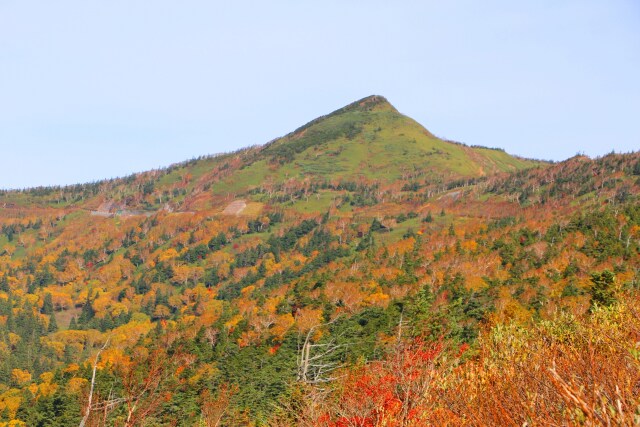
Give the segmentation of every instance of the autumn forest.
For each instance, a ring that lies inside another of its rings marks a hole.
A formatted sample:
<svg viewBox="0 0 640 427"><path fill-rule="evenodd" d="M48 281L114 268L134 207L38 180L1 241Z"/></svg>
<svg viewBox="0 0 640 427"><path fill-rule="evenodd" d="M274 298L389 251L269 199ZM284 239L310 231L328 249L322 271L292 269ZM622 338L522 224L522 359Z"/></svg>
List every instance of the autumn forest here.
<svg viewBox="0 0 640 427"><path fill-rule="evenodd" d="M0 426L283 426L370 427L377 426L638 425L640 421L640 153L610 154L594 159L579 155L558 163L514 157L499 149L466 145L438 138L379 96L371 96L314 120L279 139L231 153L203 157L127 177L62 187L44 187L0 191Z"/></svg>

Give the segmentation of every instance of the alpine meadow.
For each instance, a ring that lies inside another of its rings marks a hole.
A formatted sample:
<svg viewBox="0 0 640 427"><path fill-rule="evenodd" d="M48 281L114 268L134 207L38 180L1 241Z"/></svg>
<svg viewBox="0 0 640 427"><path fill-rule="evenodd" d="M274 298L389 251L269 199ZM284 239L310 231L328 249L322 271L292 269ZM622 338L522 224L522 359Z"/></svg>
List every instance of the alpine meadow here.
<svg viewBox="0 0 640 427"><path fill-rule="evenodd" d="M640 425L640 152L614 153L592 158L580 154L558 163L513 156L501 149L468 145L439 138L376 94L324 115L273 141L224 154L205 156L125 177L67 186L49 186L0 191L0 427L128 426L270 426L337 427L611 425Z"/></svg>

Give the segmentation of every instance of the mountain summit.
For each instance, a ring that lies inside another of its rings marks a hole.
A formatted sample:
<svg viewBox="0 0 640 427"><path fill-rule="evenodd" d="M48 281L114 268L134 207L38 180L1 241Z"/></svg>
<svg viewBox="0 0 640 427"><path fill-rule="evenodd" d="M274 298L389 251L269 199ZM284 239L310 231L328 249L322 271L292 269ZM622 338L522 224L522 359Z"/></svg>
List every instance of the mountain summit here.
<svg viewBox="0 0 640 427"><path fill-rule="evenodd" d="M265 164L272 165L269 175L276 177L319 177L328 179L343 178L359 178L379 180L389 182L415 172L424 179L440 179L444 176L451 177L477 177L505 171L512 171L533 166L534 162L510 156L502 150L468 146L438 138L414 120L402 114L382 96L372 95L350 104L331 113L313 120L291 133L264 146L259 161L249 168L258 176L263 176L261 169Z"/></svg>

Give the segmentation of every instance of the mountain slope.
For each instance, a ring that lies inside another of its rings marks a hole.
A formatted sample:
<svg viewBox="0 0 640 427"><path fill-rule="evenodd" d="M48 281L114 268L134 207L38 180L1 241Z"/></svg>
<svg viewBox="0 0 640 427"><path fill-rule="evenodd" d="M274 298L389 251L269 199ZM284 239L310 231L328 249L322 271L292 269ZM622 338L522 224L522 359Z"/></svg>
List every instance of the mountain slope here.
<svg viewBox="0 0 640 427"><path fill-rule="evenodd" d="M113 201L111 210L157 210L166 206L174 210L198 210L220 205L219 196L233 194L240 197L266 183L277 185L293 180L310 182L337 181L377 182L382 185L392 185L400 179L409 179L422 185L437 184L461 178L474 178L529 168L542 163L510 156L502 150L467 146L437 138L415 121L401 114L382 96L370 96L310 122L286 136L266 144L219 156L197 159L163 169L114 180L60 188L40 188L21 193L6 193L2 200L10 205L47 204L60 207L71 205L95 209L107 202Z"/></svg>
<svg viewBox="0 0 640 427"><path fill-rule="evenodd" d="M272 143L218 156L201 158L120 179L60 188L52 187L0 193L0 425L78 425L86 407L96 359L95 403L88 424L185 426L214 423L218 414L226 425L375 425L374 419L420 416L403 425L463 425L480 397L489 412L499 390L518 384L517 396L527 396L526 379L499 368L513 360L526 373L525 359L547 373L544 361L557 348L565 354L594 354L569 337L600 324L602 338L625 334L624 345L634 340L637 322L620 325L638 296L640 271L640 152L593 159L578 157L552 165L514 158L499 150L474 148L439 140L380 97L369 97L315 120ZM607 378L632 378L634 347L605 348L597 360L617 359L621 364L608 367ZM583 416L559 396L552 397L543 379L536 379L543 400L554 412L557 424L569 424ZM532 408L521 402L498 409L492 424L501 425ZM473 375L480 368L496 387L475 394L464 391L479 384ZM627 396L630 409L640 404L632 386L619 388ZM572 376L571 359L558 364L565 378ZM438 393L424 393L424 378L437 384ZM432 396L426 407L407 407ZM602 302L612 311L597 315Z"/></svg>
<svg viewBox="0 0 640 427"><path fill-rule="evenodd" d="M536 162L512 157L503 151L484 148L474 148L439 139L413 120L401 114L382 96L370 96L313 121L284 137L267 144L254 162L241 173L243 183L257 186L264 177L278 181L293 178L348 180L360 179L390 182L408 176L423 180L442 180L443 178L478 177L500 172L517 170L533 166ZM225 183L230 184L237 177L231 176ZM252 175L254 179L244 178Z"/></svg>

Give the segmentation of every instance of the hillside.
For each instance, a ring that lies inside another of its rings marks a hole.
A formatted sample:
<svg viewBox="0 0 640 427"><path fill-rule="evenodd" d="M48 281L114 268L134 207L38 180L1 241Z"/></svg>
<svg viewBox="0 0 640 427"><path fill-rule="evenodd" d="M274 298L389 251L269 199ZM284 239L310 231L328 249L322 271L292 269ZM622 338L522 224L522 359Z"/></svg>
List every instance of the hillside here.
<svg viewBox="0 0 640 427"><path fill-rule="evenodd" d="M606 418L621 425L639 404L636 391L640 370L637 351L638 317L635 310L640 284L640 153L612 154L596 159L577 157L553 164L517 158L500 150L467 146L439 139L397 110L383 97L371 96L323 116L270 143L214 157L205 157L119 179L65 187L50 187L0 192L0 425L59 426L78 425L84 416L88 425L289 425L491 425L594 422ZM612 360L602 376L593 374L595 363Z"/></svg>
<svg viewBox="0 0 640 427"><path fill-rule="evenodd" d="M310 122L288 135L261 146L257 146L218 156L195 159L163 169L139 174L120 179L63 187L34 188L19 192L6 192L0 196L3 205L17 208L23 206L77 207L95 209L108 207L112 210L153 211L164 209L189 211L222 207L230 194L245 197L258 190L266 190L266 184L281 186L286 183L365 182L387 185L397 184L401 180L431 185L463 178L485 177L500 172L521 170L541 163L511 156L499 149L472 147L439 139L413 120L400 114L384 97L370 96Z"/></svg>

